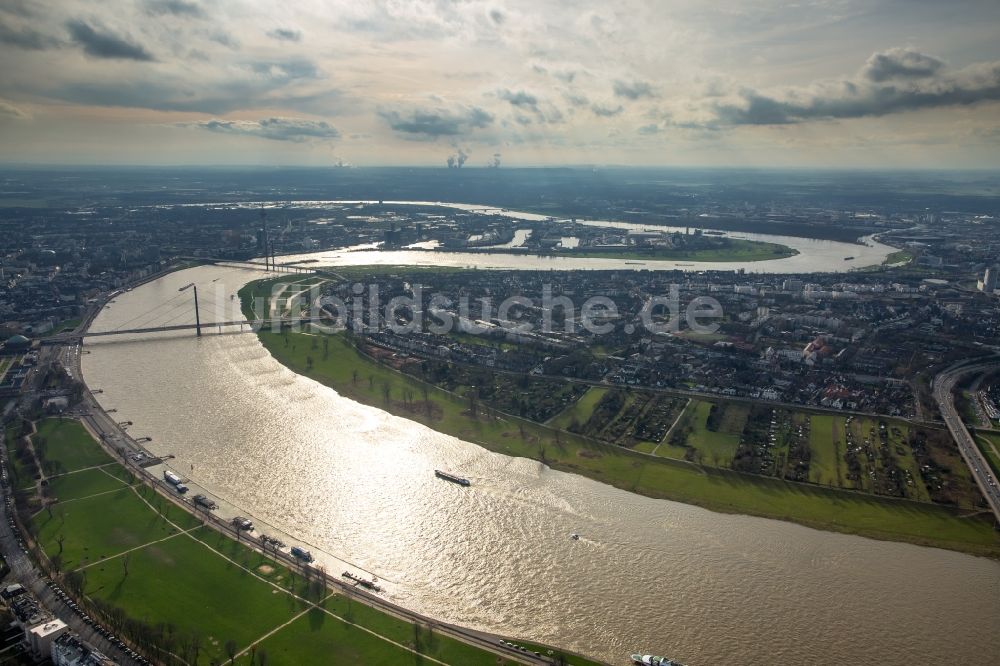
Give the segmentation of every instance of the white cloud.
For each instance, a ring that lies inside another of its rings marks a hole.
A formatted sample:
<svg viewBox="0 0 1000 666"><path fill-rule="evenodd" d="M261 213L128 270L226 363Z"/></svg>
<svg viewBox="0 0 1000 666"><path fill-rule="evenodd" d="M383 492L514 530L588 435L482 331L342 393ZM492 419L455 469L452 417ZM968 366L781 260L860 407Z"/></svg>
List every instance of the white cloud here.
<svg viewBox="0 0 1000 666"><path fill-rule="evenodd" d="M530 150L554 163L637 158L621 147L624 139L660 131L662 141L691 142L691 159L699 162L697 142L725 143L736 153L750 152L771 125L809 129L816 146L836 140L838 131L829 118L848 124L915 111L929 119L920 132L899 137L911 143L948 134L947 114L964 108L971 128L985 136L996 130L1000 46L990 28L1000 22L1000 3L963 3L960 20L927 3L804 0L793 5L777 0L705 3L700 0L623 0L619 2L536 0L335 0L301 3L223 3L192 0L138 0L126 3L96 3L85 0L37 0L0 6L0 89L9 100L30 100L37 142L52 142L43 129L76 114L82 126L105 113L135 128L127 137L140 136L147 125L203 127L190 151L191 161L219 160L216 149L230 149L237 139L271 138L274 148L310 154L310 144L336 137L307 135L310 126L290 123L305 118L356 139L339 148L351 162L440 161L441 151L423 144L456 140L484 155L510 144L520 150L504 150L504 163L514 165ZM663 159L662 145L646 155L652 161ZM802 149L804 159L823 159L819 152Z"/></svg>

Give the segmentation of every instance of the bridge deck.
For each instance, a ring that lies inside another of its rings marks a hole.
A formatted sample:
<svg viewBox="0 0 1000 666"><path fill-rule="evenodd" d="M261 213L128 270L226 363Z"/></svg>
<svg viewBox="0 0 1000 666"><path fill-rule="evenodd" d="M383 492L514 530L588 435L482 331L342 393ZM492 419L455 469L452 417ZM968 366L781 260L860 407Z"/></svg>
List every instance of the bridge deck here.
<svg viewBox="0 0 1000 666"><path fill-rule="evenodd" d="M198 329L207 329L238 326L247 327L247 331L255 331L267 326L310 323L319 322L320 318L298 318L266 319L249 321L241 320L201 323L202 324L191 323L128 329L119 329L104 331L93 331L89 330L81 333L69 333L46 338L47 341L52 342L75 340L87 337L97 337L132 334L139 334Z"/></svg>

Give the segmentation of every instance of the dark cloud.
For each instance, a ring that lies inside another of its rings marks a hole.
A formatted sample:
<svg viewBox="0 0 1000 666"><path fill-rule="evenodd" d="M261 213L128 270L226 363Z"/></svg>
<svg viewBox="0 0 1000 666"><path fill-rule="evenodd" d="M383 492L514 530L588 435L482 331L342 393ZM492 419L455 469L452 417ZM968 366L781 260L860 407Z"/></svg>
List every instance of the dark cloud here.
<svg viewBox="0 0 1000 666"><path fill-rule="evenodd" d="M495 24L500 25L504 23L506 19L505 14L501 11L497 9L494 9L489 12L489 17Z"/></svg>
<svg viewBox="0 0 1000 666"><path fill-rule="evenodd" d="M208 83L198 86L193 83L162 78L109 83L77 82L47 87L42 81L32 92L52 98L77 104L112 107L141 108L168 111L196 112L216 115L244 109L267 108L289 108L301 113L312 113L318 115L329 115L342 103L341 94L338 90L327 89L306 93L287 90L285 81L263 78L250 80L237 78L223 83Z"/></svg>
<svg viewBox="0 0 1000 666"><path fill-rule="evenodd" d="M86 54L95 57L109 59L122 59L140 61L153 61L154 57L142 46L102 29L96 29L84 21L78 20L71 20L67 24L72 40L82 48Z"/></svg>
<svg viewBox="0 0 1000 666"><path fill-rule="evenodd" d="M300 42L303 36L301 31L285 28L276 28L265 33L272 38L281 41L296 42Z"/></svg>
<svg viewBox="0 0 1000 666"><path fill-rule="evenodd" d="M230 34L223 31L216 31L207 35L208 39L233 50L237 50L240 48L240 44L238 40Z"/></svg>
<svg viewBox="0 0 1000 666"><path fill-rule="evenodd" d="M651 98L656 96L650 84L642 81L634 81L628 82L620 80L616 80L613 84L613 91L615 96L625 98L631 100L636 100L644 98Z"/></svg>
<svg viewBox="0 0 1000 666"><path fill-rule="evenodd" d="M614 107L607 105L595 103L596 104L591 105L591 109L594 114L601 117L613 117L619 115L624 111L624 107L621 105Z"/></svg>
<svg viewBox="0 0 1000 666"><path fill-rule="evenodd" d="M886 52L874 56L867 62L880 62L879 76L894 71L893 77L879 82L872 78L873 69L866 65L858 79L818 85L812 89L791 91L781 96L769 95L752 90L745 90L740 93L741 103L715 104L714 109L718 122L724 125L776 125L798 123L813 120L842 119L884 116L890 114L924 109L975 104L981 102L1000 99L1000 62L982 63L952 72L943 71L940 65L927 64L934 61L930 56L905 58L910 64L901 69L899 59L876 57L892 53ZM884 65L893 60L897 65Z"/></svg>
<svg viewBox="0 0 1000 666"><path fill-rule="evenodd" d="M190 2L186 0L146 0L144 7L147 13L154 16L171 15L181 17L185 17L200 18L204 16L204 12L201 6L194 2Z"/></svg>
<svg viewBox="0 0 1000 666"><path fill-rule="evenodd" d="M6 44L20 48L30 50L43 50L55 47L59 45L59 41L30 28L14 28L0 21L0 43Z"/></svg>
<svg viewBox="0 0 1000 666"><path fill-rule="evenodd" d="M537 113L539 112L538 103L538 97L524 91L514 92L508 89L501 89L497 94L499 98L508 102L513 106L524 109L528 109Z"/></svg>
<svg viewBox="0 0 1000 666"><path fill-rule="evenodd" d="M939 71L944 65L942 61L931 56L908 49L894 48L886 51L873 54L866 63L862 71L864 77L875 82L882 82L894 79L906 79L930 77Z"/></svg>
<svg viewBox="0 0 1000 666"><path fill-rule="evenodd" d="M535 95L522 90L515 92L508 89L502 89L497 92L498 99L506 101L519 111L525 111L533 113L536 121L540 123L558 124L564 121L564 114L555 105L540 99ZM532 120L519 112L515 117L516 122L523 125L531 124Z"/></svg>
<svg viewBox="0 0 1000 666"><path fill-rule="evenodd" d="M653 135L661 132L662 128L656 124L650 124L639 127L636 132L641 135Z"/></svg>
<svg viewBox="0 0 1000 666"><path fill-rule="evenodd" d="M34 7L26 0L4 0L0 5L0 12L4 12L26 18L34 16L37 14Z"/></svg>
<svg viewBox="0 0 1000 666"><path fill-rule="evenodd" d="M278 117L272 117L256 121L225 120L215 119L186 125L217 133L235 135L256 137L271 140L279 141L302 142L312 140L332 140L340 137L340 132L326 122L305 119Z"/></svg>
<svg viewBox="0 0 1000 666"><path fill-rule="evenodd" d="M141 108L168 111L181 111L220 114L243 108L247 105L246 98L235 98L230 95L211 94L207 95L192 91L180 92L168 83L138 81L136 82L102 83L71 83L44 91L47 96L72 103L95 106Z"/></svg>
<svg viewBox="0 0 1000 666"><path fill-rule="evenodd" d="M567 84L573 83L576 77L578 72L573 70L550 70L544 66L535 63L532 68L537 74L549 75Z"/></svg>
<svg viewBox="0 0 1000 666"><path fill-rule="evenodd" d="M584 95L577 94L571 93L567 93L563 95L567 101L573 106L580 107L585 106L589 103L589 99Z"/></svg>
<svg viewBox="0 0 1000 666"><path fill-rule="evenodd" d="M456 110L450 110L441 108L428 110L422 109L410 110L402 113L395 110L383 110L378 113L394 131L412 138L434 139L440 137L452 137L462 135L472 130L488 127L494 120L493 115L478 107L467 107Z"/></svg>
<svg viewBox="0 0 1000 666"><path fill-rule="evenodd" d="M310 61L299 58L282 61L261 61L250 63L249 68L257 75L279 82L286 82L298 79L315 79L320 78L320 74L315 64Z"/></svg>

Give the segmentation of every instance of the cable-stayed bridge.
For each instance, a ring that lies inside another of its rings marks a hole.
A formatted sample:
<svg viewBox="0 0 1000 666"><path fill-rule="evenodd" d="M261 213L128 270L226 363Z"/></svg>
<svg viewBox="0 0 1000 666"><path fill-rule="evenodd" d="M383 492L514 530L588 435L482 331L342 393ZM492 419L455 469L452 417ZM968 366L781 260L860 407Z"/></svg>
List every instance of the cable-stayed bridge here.
<svg viewBox="0 0 1000 666"><path fill-rule="evenodd" d="M42 344L64 344L81 342L85 338L156 333L174 331L194 330L199 337L203 330L215 329L229 333L244 332L255 332L263 328L300 325L320 322L320 316L259 316L251 319L239 318L229 302L221 303L214 298L219 294L201 294L203 303L199 304L199 289L193 282L179 289L177 295L157 304L110 329L104 330L80 330L61 333L45 338ZM265 270L264 265L257 262L190 258L222 265ZM216 321L202 321L201 316L203 309L224 315ZM100 310L120 292L116 292L103 301L87 320L88 325ZM314 274L318 271L294 266L285 266L288 272ZM190 321L193 310L194 322ZM280 272L276 267L273 272Z"/></svg>
<svg viewBox="0 0 1000 666"><path fill-rule="evenodd" d="M200 336L202 328L208 330L235 327L240 327L239 332L255 332L263 328L290 325L298 325L321 322L321 317L287 317L283 318L257 319L248 321L244 319L227 321L176 324L125 329L113 329L105 331L91 331L63 333L45 338L46 343L53 344L78 341L83 338L99 337L187 330L195 330Z"/></svg>

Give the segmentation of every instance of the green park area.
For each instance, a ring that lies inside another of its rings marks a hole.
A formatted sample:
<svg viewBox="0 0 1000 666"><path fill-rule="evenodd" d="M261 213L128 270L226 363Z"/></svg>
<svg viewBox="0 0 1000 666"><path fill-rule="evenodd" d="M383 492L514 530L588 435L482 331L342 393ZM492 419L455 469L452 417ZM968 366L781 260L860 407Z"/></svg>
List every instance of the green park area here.
<svg viewBox="0 0 1000 666"><path fill-rule="evenodd" d="M168 664L221 664L226 662L293 665L319 663L495 665L516 663L441 633L431 624L415 624L328 589L324 571L309 567L294 570L202 524L201 520L141 483L108 456L77 422L51 419L40 422L34 440L46 439L45 464L61 471L46 479L42 506L30 518L30 530L67 588L83 598L86 610L158 662ZM595 662L569 655L565 663L586 666Z"/></svg>
<svg viewBox="0 0 1000 666"><path fill-rule="evenodd" d="M78 421L66 419L47 419L37 424L37 432L32 438L36 452L43 461L43 466L47 475L63 472L69 472L110 463L112 459L100 447L96 445L88 431Z"/></svg>
<svg viewBox="0 0 1000 666"><path fill-rule="evenodd" d="M725 238L718 240L718 246L696 249L667 249L595 250L584 248L577 250L566 250L559 253L582 258L602 258L632 260L676 260L706 262L749 262L771 260L789 257L798 254L796 250L780 244L742 239Z"/></svg>
<svg viewBox="0 0 1000 666"><path fill-rule="evenodd" d="M810 463L810 481L821 485L832 486L842 486L844 479L843 459L844 447L840 433L844 419L838 416L828 415L813 415L811 419L810 446L812 457Z"/></svg>
<svg viewBox="0 0 1000 666"><path fill-rule="evenodd" d="M996 477L1000 479L1000 433L980 430L975 432L975 439L977 444L991 466Z"/></svg>
<svg viewBox="0 0 1000 666"><path fill-rule="evenodd" d="M735 401L695 399L687 407L667 441L652 451L657 455L684 459L727 469L734 469L834 488L973 509L979 496L967 469L943 431L912 427L904 421L846 414L842 415L783 408L775 408Z"/></svg>
<svg viewBox="0 0 1000 666"><path fill-rule="evenodd" d="M676 432L679 436L684 433L684 428L690 428L685 444L698 452L697 459L701 462L710 462L715 466L728 466L734 458L749 408L745 405L734 403L713 403L701 400L693 400L686 410ZM713 409L722 414L716 417L719 423L712 425Z"/></svg>
<svg viewBox="0 0 1000 666"><path fill-rule="evenodd" d="M883 262L883 264L893 266L900 265L904 265L912 261L914 256L912 252L908 250L897 250L897 251L890 253Z"/></svg>
<svg viewBox="0 0 1000 666"><path fill-rule="evenodd" d="M569 406L548 422L550 426L557 428L565 429L574 423L585 423L594 412L598 404L610 389L602 387L591 387L579 400Z"/></svg>
<svg viewBox="0 0 1000 666"><path fill-rule="evenodd" d="M476 403L463 391L447 391L398 371L393 365L396 356L383 350L378 357L357 347L361 343L344 333L328 334L264 330L258 337L275 359L295 371L334 388L338 393L503 454L539 460L556 469L578 473L632 492L703 506L720 512L743 513L792 521L822 529L930 545L983 554L1000 555L1000 539L984 516L969 517L966 508L903 500L789 481L780 475L747 474L725 468L725 457L732 449L739 409L723 419L722 433L707 434L695 428L698 445L704 447L703 464L673 459L669 442L653 456L592 434L582 416L612 399L613 390L589 391L545 425ZM655 409L656 400L624 395L607 411L616 415L600 430L605 436L627 409ZM661 438L677 412L662 406L664 425L657 428ZM579 433L560 428L575 422ZM618 439L633 444L638 439L631 435ZM253 284L240 293L244 297L253 294ZM684 406L685 400L673 396L674 405ZM707 409L692 401L695 411ZM717 456L720 466L709 465Z"/></svg>

